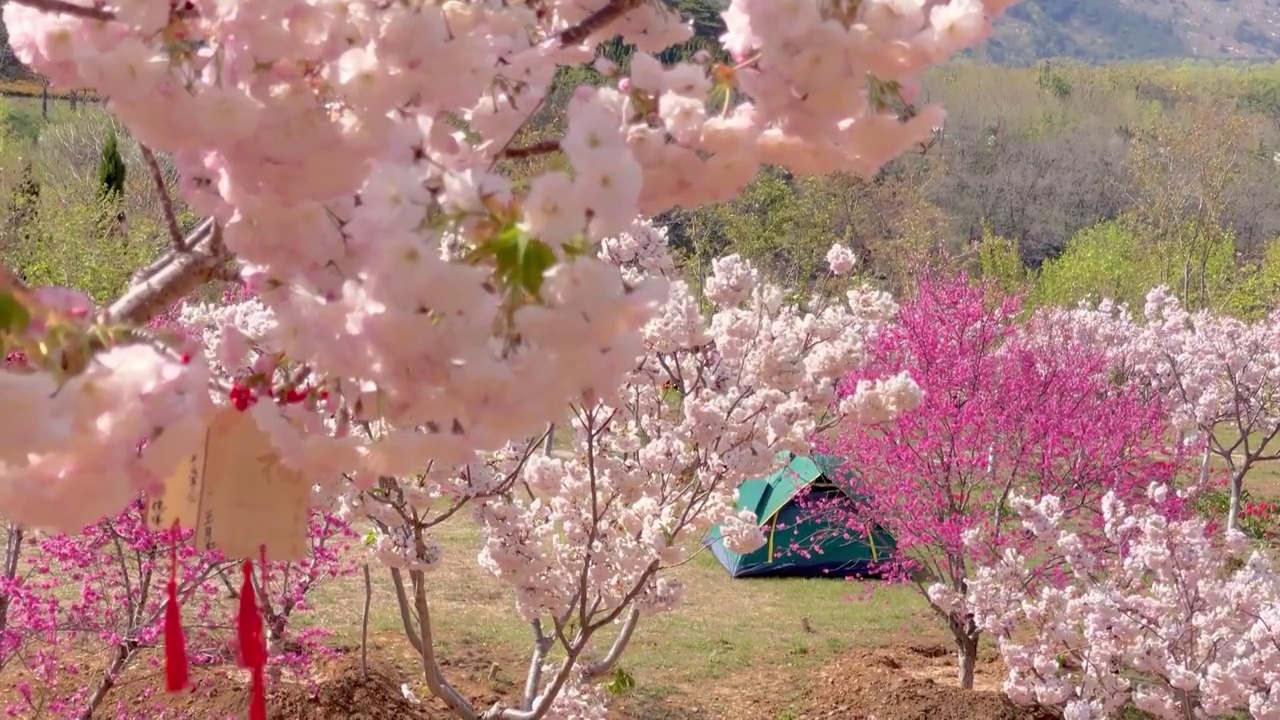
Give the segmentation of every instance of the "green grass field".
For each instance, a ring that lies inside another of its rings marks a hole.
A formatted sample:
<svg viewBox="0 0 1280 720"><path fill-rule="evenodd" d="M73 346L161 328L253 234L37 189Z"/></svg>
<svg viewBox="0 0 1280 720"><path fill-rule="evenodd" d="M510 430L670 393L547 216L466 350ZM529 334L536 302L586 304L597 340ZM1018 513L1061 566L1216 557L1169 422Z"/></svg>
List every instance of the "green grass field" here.
<svg viewBox="0 0 1280 720"><path fill-rule="evenodd" d="M831 579L732 579L710 553L705 552L674 572L686 585L685 599L675 612L643 618L620 665L637 681L624 705L649 707L633 717L659 717L653 707L695 698L717 709L715 717L730 717L734 696L761 676L783 672L801 679L826 660L855 648L867 648L907 640L945 641L940 628L911 588L874 582ZM529 629L515 613L512 593L477 567L478 532L465 519L444 525L440 540L447 550L441 567L428 577L436 633L443 657L492 658L491 678L494 691L522 684L526 659L531 648ZM327 584L318 590L307 620L337 632L339 644L357 644L364 591L360 575ZM402 632L392 585L385 569L375 569L370 631L381 651L410 665L417 660Z"/></svg>

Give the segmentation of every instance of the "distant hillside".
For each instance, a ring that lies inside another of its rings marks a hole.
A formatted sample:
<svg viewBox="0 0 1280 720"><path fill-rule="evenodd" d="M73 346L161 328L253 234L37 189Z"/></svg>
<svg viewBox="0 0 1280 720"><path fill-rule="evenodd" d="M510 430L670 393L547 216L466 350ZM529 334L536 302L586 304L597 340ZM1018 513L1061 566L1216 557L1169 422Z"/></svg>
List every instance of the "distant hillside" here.
<svg viewBox="0 0 1280 720"><path fill-rule="evenodd" d="M1093 63L1127 60L1182 58L1280 60L1280 0L1022 0L997 21L995 35L973 54L999 64L1026 65L1041 59L1067 57ZM717 12L728 4L728 0L663 0L694 20L700 35L715 37L722 31Z"/></svg>
<svg viewBox="0 0 1280 720"><path fill-rule="evenodd" d="M1280 60L1280 0L1022 0L997 21L995 35L973 54L998 64L1023 65L1047 58L1071 58L1093 63L1127 60L1194 58L1222 60ZM718 36L716 13L729 3L725 0L664 0L690 17L695 17L701 35Z"/></svg>
<svg viewBox="0 0 1280 720"><path fill-rule="evenodd" d="M997 24L995 36L978 53L994 63L1022 64L1049 57L1070 57L1094 63L1128 59L1183 58L1274 60L1280 57L1280 0L1026 0L1010 9Z"/></svg>

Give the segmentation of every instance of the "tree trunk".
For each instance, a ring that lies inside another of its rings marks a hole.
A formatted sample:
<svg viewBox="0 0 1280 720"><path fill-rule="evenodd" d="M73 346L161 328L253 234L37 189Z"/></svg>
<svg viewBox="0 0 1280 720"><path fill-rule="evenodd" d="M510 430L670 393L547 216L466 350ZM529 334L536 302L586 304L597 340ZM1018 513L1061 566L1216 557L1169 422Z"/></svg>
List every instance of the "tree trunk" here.
<svg viewBox="0 0 1280 720"><path fill-rule="evenodd" d="M364 586L364 599L362 611L361 626L360 669L362 679L368 679L368 666L367 662L368 642L368 633L372 594L371 574L367 561L362 567Z"/></svg>
<svg viewBox="0 0 1280 720"><path fill-rule="evenodd" d="M958 679L962 690L972 690L974 686L976 666L978 651L978 637L976 633L970 634L956 634L956 642L958 661Z"/></svg>
<svg viewBox="0 0 1280 720"><path fill-rule="evenodd" d="M1241 470L1233 473L1230 479L1230 495L1229 510L1227 522L1227 530L1233 530L1238 529L1243 489L1243 479L1244 471Z"/></svg>

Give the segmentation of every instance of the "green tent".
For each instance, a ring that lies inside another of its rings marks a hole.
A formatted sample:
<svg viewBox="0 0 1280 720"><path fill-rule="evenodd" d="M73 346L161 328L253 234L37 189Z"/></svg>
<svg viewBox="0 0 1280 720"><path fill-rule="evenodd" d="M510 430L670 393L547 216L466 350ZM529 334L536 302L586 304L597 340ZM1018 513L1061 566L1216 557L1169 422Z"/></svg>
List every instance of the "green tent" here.
<svg viewBox="0 0 1280 720"><path fill-rule="evenodd" d="M858 498L851 496L849 482L838 482L843 476L838 458L821 455L806 457L782 453L779 458L782 462L791 457L789 464L766 478L746 481L739 486L737 508L754 511L767 539L765 546L745 555L726 548L717 528L713 528L709 537L711 550L733 577L766 576L816 577L821 576L849 577L875 575L875 566L895 550L895 540L878 525L871 534L863 537L853 537L846 531L830 526L797 503L797 495L806 488L813 501L847 503L851 511L857 508ZM804 554L792 549L803 548Z"/></svg>

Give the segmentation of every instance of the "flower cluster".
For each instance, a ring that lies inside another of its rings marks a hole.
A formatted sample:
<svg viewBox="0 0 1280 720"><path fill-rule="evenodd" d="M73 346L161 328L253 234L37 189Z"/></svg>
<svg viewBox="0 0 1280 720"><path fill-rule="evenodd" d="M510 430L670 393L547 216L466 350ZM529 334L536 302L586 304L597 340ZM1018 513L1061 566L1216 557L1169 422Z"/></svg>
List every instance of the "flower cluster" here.
<svg viewBox="0 0 1280 720"><path fill-rule="evenodd" d="M207 386L210 374L202 363L190 363L190 357L146 344L121 344L89 356L85 347L89 341L57 317L33 318L25 332L28 340L73 336L73 343L54 351L42 340L46 362L56 363L59 373L41 372L26 353L14 354L0 373L0 392L9 404L9 420L0 436L0 506L6 519L24 526L74 532L98 519L117 515L140 491L154 490L202 438L205 416L211 406ZM44 306L84 314L91 306L86 295L47 288L36 295ZM139 453L139 442L145 443L146 451Z"/></svg>
<svg viewBox="0 0 1280 720"><path fill-rule="evenodd" d="M1275 668L1280 659L1274 632L1280 621L1280 576L1265 554L1251 551L1242 534L1212 535L1201 518L1171 519L1157 507L1165 501L1168 488L1156 483L1146 497L1127 504L1111 493L1102 500L1106 546L1085 553L1069 516L1051 510L1058 498L1015 503L1026 526L1047 542L1048 551L1036 559L1012 550L969 580L969 602L977 625L996 636L1009 673L1004 689L1015 702L1062 708L1064 718L1085 720L1115 717L1127 704L1158 718L1221 717L1243 711L1256 718L1274 717L1280 710ZM1067 582L1028 593L1028 580L1045 560L1064 564Z"/></svg>

